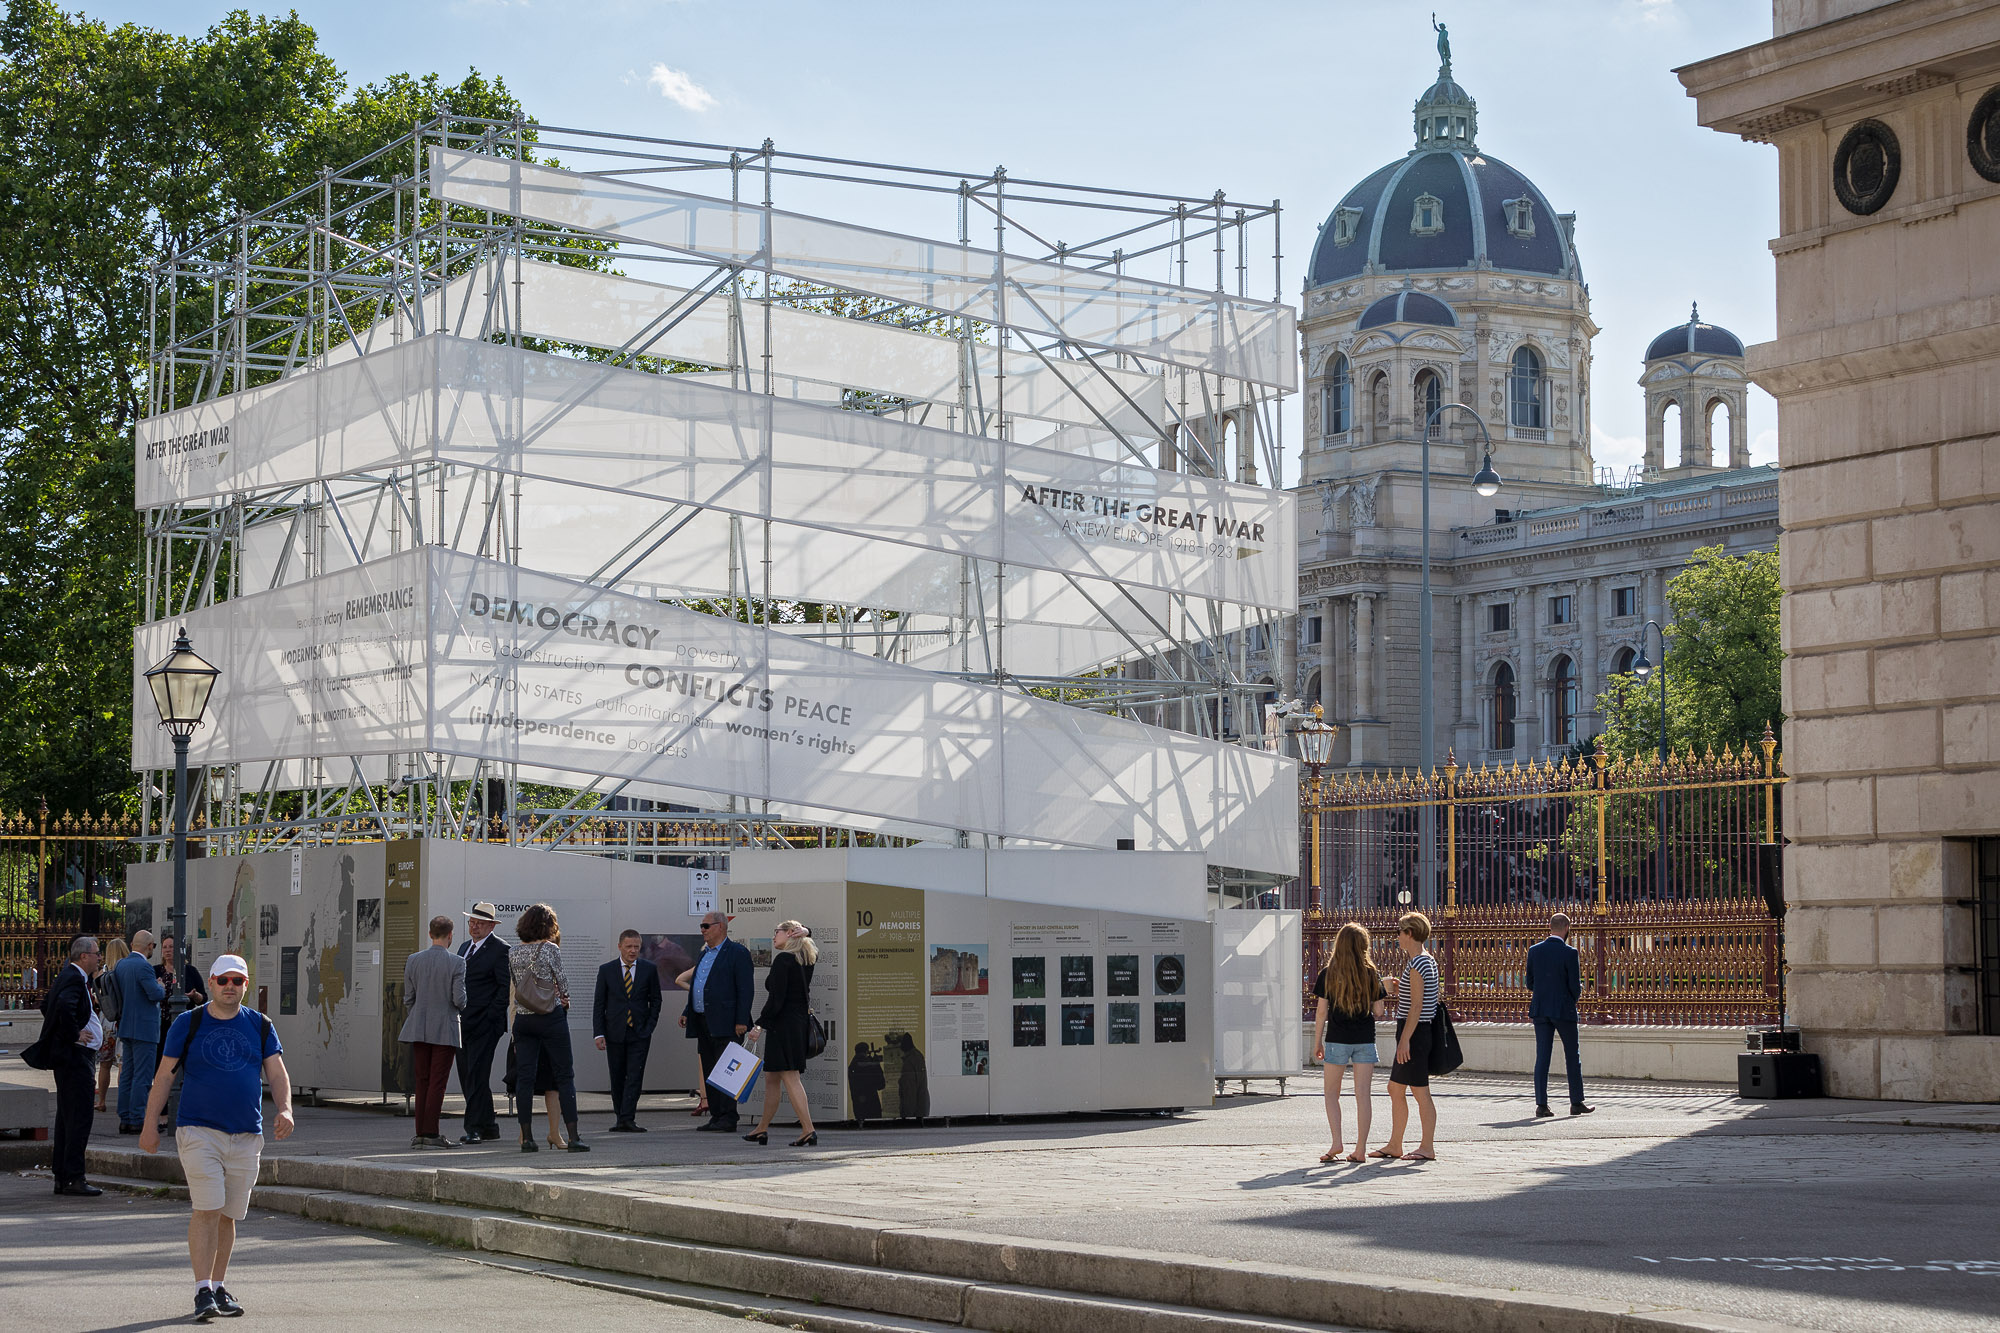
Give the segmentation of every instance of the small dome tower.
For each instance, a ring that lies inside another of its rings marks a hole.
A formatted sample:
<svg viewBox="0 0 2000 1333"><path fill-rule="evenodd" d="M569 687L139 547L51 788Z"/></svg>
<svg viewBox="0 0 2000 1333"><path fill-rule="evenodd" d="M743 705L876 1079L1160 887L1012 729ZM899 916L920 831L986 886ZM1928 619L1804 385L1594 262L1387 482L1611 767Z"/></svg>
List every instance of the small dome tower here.
<svg viewBox="0 0 2000 1333"><path fill-rule="evenodd" d="M1640 382L1645 394L1646 434L1643 467L1648 476L1684 475L1721 470L1714 457L1717 409L1725 413L1729 469L1748 467L1747 380L1743 345L1734 334L1719 326L1700 321L1698 306L1692 307L1689 322L1661 333L1649 345ZM1671 408L1678 412L1679 462L1670 467L1666 457L1665 418Z"/></svg>

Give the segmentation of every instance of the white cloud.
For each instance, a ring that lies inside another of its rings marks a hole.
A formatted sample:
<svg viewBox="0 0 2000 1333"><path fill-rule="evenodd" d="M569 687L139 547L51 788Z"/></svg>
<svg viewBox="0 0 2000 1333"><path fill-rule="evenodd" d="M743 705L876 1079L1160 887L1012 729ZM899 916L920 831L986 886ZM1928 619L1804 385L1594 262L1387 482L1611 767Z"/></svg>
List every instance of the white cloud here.
<svg viewBox="0 0 2000 1333"><path fill-rule="evenodd" d="M703 112L715 105L716 98L684 72L669 67L662 63L654 63L647 80L648 84L658 90L662 96L686 110L698 113Z"/></svg>

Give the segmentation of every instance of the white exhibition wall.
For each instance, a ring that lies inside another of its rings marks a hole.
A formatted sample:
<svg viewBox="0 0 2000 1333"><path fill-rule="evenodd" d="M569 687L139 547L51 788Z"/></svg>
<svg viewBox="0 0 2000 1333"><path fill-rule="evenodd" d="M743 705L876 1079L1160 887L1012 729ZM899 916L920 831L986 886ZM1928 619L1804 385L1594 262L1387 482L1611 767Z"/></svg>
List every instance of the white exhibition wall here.
<svg viewBox="0 0 2000 1333"><path fill-rule="evenodd" d="M754 393L695 376L657 374L433 333L328 367L149 419L136 432L137 504L142 508L280 487L332 476L438 461L841 533L867 541L1286 611L1296 609L1295 498L1284 492L920 425L831 405Z"/></svg>
<svg viewBox="0 0 2000 1333"><path fill-rule="evenodd" d="M1295 910L1226 909L1215 913L1213 993L1215 997L1214 1068L1215 1078L1285 1078L1299 1075L1303 1023L1302 914Z"/></svg>
<svg viewBox="0 0 2000 1333"><path fill-rule="evenodd" d="M1201 852L1210 863L1286 874L1295 860L1294 764L1277 756L945 677L756 626L604 590L435 547L429 547L143 626L135 633L134 707L151 707L142 674L183 624L222 674L190 755L197 765L424 752L497 760L542 775L585 773L954 830L1104 850L1129 837L1140 851ZM134 729L134 767L156 768L172 762L163 732Z"/></svg>
<svg viewBox="0 0 2000 1333"><path fill-rule="evenodd" d="M1175 365L1290 390L1297 384L1295 313L1289 305L1131 277L1102 268L1073 266L852 225L753 203L731 201L492 156L432 147L429 186L436 198L761 271L766 271L1078 343L1133 352Z"/></svg>
<svg viewBox="0 0 2000 1333"><path fill-rule="evenodd" d="M552 905L562 925L564 965L572 996L569 1022L578 1090L608 1092L608 1065L591 1041L591 1006L597 967L615 954L617 933L628 928L642 932L644 954L662 970L663 1015L648 1059L646 1089L688 1092L700 1081L694 1046L677 1025L686 996L672 984L699 945L698 913L690 913L696 871L591 857L440 840L302 847L239 857L197 858L189 862L188 903L195 962L203 969L221 952L240 952L253 968L248 1002L273 1018L295 1086L333 1092L375 1094L407 1087L407 1051L399 1047L402 968L410 953L427 945L427 922L439 913L455 920L454 948L467 938L463 914L475 901L494 901L502 919L496 937L511 947L518 914L537 901ZM171 863L133 864L128 875L128 910L163 931L172 903ZM506 1044L503 1038L491 1085L501 1094Z"/></svg>
<svg viewBox="0 0 2000 1333"><path fill-rule="evenodd" d="M335 1094L394 1095L410 1087L407 1049L398 1043L403 962L426 943L426 922L440 913L460 924L472 901L494 900L503 920L496 937L511 945L517 915L538 900L556 908L572 1002L569 1024L579 1091L607 1091L606 1060L591 1046L590 1004L597 966L613 956L618 932L635 928L668 989L644 1080L648 1091L687 1091L697 1079L694 1049L677 1024L686 996L672 985L700 950L696 922L712 901L732 915L731 935L752 950L760 1008L774 925L791 917L808 924L820 949L810 1000L831 1035L827 1055L809 1063L805 1079L815 1116L830 1120L1178 1107L1211 1103L1214 1065L1211 925L1180 914L1187 884L1203 873L1199 858L1059 853L925 853L900 866L892 853L744 853L727 883L709 887L694 872L570 853L432 840L312 847L190 862L190 920L198 966L228 948L252 961L252 1002L273 1017L294 1085ZM171 864L151 861L130 868L128 912L161 926L171 904ZM1030 903L987 894L988 888L1057 883L1081 895L1071 904ZM1173 911L1128 910L1163 883ZM505 1045L493 1075L500 1089Z"/></svg>

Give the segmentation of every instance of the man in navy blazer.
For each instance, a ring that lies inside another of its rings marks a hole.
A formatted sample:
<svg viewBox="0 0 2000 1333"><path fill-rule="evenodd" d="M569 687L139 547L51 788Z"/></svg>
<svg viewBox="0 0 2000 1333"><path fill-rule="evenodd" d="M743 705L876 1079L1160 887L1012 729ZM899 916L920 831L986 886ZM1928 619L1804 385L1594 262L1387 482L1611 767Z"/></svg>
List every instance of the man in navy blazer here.
<svg viewBox="0 0 2000 1333"><path fill-rule="evenodd" d="M752 1021L753 963L749 950L728 937L728 916L713 910L700 921L704 947L691 982L689 999L680 1022L689 1037L696 1038L704 1085L717 1059L728 1044L746 1034ZM713 1087L705 1088L712 1110L711 1118L696 1129L734 1133L738 1126L738 1103Z"/></svg>
<svg viewBox="0 0 2000 1333"><path fill-rule="evenodd" d="M639 958L642 941L638 931L628 928L618 937L619 957L602 965L597 976L593 1010L593 1043L607 1054L610 1090L614 1103L615 1122L610 1132L645 1132L636 1122L636 1111L651 1039L662 1009L662 990L655 964Z"/></svg>
<svg viewBox="0 0 2000 1333"><path fill-rule="evenodd" d="M1566 914L1558 912L1552 916L1549 937L1528 949L1525 980L1531 992L1530 1015L1536 1038L1534 1081L1537 1117L1553 1116L1546 1093L1554 1040L1559 1036L1564 1046L1572 1116L1590 1113L1595 1108L1584 1103L1578 1032L1578 1003L1582 990L1579 952L1566 941L1572 923Z"/></svg>

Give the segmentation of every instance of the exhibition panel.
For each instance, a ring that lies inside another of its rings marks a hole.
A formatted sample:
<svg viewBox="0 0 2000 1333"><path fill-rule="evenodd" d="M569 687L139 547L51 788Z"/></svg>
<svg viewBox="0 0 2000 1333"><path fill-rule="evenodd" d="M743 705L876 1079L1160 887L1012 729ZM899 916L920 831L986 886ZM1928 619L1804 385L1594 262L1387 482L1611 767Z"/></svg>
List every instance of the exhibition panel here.
<svg viewBox="0 0 2000 1333"><path fill-rule="evenodd" d="M928 827L1107 849L1127 837L1143 850L1204 850L1242 868L1284 870L1294 855L1289 760L931 673L744 623L429 547L140 628L136 649L140 665L180 622L203 641L227 647L211 706L219 724L195 735L192 753L198 764L421 751L488 759L548 773L585 773L894 819ZM164 763L160 733L135 729L135 764ZM135 666L135 704L146 686Z"/></svg>
<svg viewBox="0 0 2000 1333"><path fill-rule="evenodd" d="M435 196L458 204L531 218L619 240L657 246L752 270L767 271L1071 341L1139 355L1288 391L1296 387L1295 316L1290 306L1129 277L1107 270L1039 261L973 247L847 224L759 205L699 195L435 146L430 151L430 188Z"/></svg>

